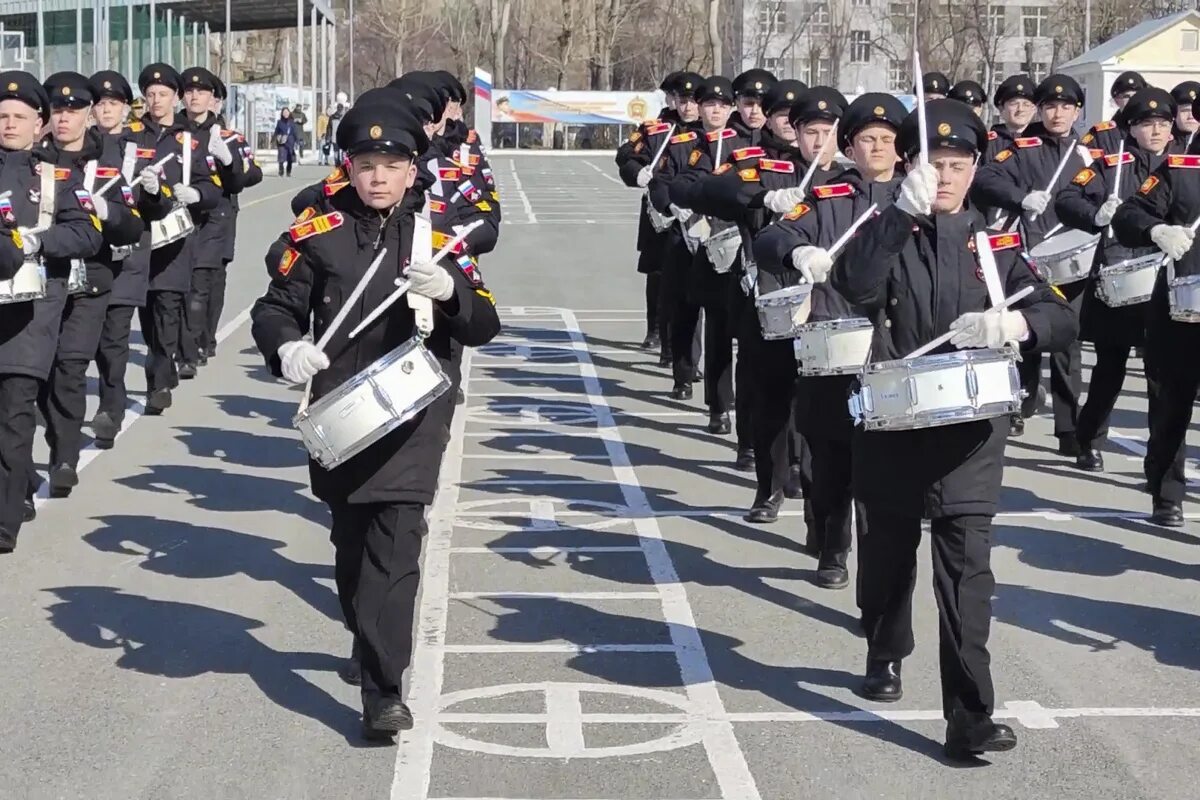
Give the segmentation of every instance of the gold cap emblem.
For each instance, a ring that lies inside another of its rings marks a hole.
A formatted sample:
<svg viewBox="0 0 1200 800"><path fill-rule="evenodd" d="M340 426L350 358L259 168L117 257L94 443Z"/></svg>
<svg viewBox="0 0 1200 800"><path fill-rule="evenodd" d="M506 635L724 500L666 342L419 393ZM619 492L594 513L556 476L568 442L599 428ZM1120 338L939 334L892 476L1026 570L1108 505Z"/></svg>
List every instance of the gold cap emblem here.
<svg viewBox="0 0 1200 800"><path fill-rule="evenodd" d="M761 81L756 81L754 85L755 89L762 89L762 85L763 86Z"/></svg>
<svg viewBox="0 0 1200 800"><path fill-rule="evenodd" d="M371 139L375 140L381 138L383 131L380 125L375 125L370 128L368 134Z"/></svg>
<svg viewBox="0 0 1200 800"><path fill-rule="evenodd" d="M948 136L951 132L952 129L950 123L942 122L937 129L937 133L941 136Z"/></svg>
<svg viewBox="0 0 1200 800"><path fill-rule="evenodd" d="M827 109L827 104L825 100L820 100L818 103L818 109L823 110Z"/></svg>
<svg viewBox="0 0 1200 800"><path fill-rule="evenodd" d="M931 88L935 89L939 88L938 83L939 82L935 79L931 81Z"/></svg>
<svg viewBox="0 0 1200 800"><path fill-rule="evenodd" d="M1132 76L1127 78L1127 83L1131 84L1135 84L1135 80Z"/></svg>
<svg viewBox="0 0 1200 800"><path fill-rule="evenodd" d="M1189 96L1192 100L1196 98L1196 91L1194 90L1190 90L1189 92Z"/></svg>
<svg viewBox="0 0 1200 800"><path fill-rule="evenodd" d="M873 109L873 113L877 116L885 116L885 109L881 106L877 106Z"/></svg>
<svg viewBox="0 0 1200 800"><path fill-rule="evenodd" d="M199 75L193 75L192 78L192 82L194 83L198 83L199 79Z"/></svg>
<svg viewBox="0 0 1200 800"><path fill-rule="evenodd" d="M107 89L111 89L112 85L111 81L104 81L103 84L103 88Z"/></svg>
<svg viewBox="0 0 1200 800"><path fill-rule="evenodd" d="M684 88L687 89L692 89L692 83L690 80L685 82Z"/></svg>
<svg viewBox="0 0 1200 800"><path fill-rule="evenodd" d="M68 86L64 86L61 90L62 96L70 96L72 93L72 89Z"/></svg>
<svg viewBox="0 0 1200 800"><path fill-rule="evenodd" d="M7 91L16 91L18 88L18 84L15 82L10 82L7 86Z"/></svg>
<svg viewBox="0 0 1200 800"><path fill-rule="evenodd" d="M794 100L794 96L795 97L793 92L787 92L786 97L787 100Z"/></svg>
<svg viewBox="0 0 1200 800"><path fill-rule="evenodd" d="M161 72L157 71L156 70L153 74L153 78L156 79L160 79L161 77Z"/></svg>
<svg viewBox="0 0 1200 800"><path fill-rule="evenodd" d="M1024 89L1023 84L1019 83L1015 86L1018 91L1022 91Z"/></svg>
<svg viewBox="0 0 1200 800"><path fill-rule="evenodd" d="M1158 107L1157 101L1153 100L1150 100L1148 104L1149 108L1154 109Z"/></svg>
<svg viewBox="0 0 1200 800"><path fill-rule="evenodd" d="M1054 91L1059 94L1063 93L1063 87L1060 85L1056 85Z"/></svg>

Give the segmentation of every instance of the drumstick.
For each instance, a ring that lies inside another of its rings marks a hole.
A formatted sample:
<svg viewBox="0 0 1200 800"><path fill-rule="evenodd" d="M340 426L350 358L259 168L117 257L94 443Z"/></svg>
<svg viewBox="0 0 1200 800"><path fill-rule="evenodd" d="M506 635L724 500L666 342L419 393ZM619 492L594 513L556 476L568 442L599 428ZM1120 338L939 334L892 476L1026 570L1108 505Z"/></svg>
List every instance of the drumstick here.
<svg viewBox="0 0 1200 800"><path fill-rule="evenodd" d="M190 174L192 162L192 133L185 131L182 135L182 185L187 188L190 184Z"/></svg>
<svg viewBox="0 0 1200 800"><path fill-rule="evenodd" d="M1067 148L1045 190L1046 193L1051 193L1066 165L1070 157L1074 153L1075 145L1077 140L1073 138L1070 145ZM1031 215L1030 219L1036 219L1039 215L1037 212Z"/></svg>
<svg viewBox="0 0 1200 800"><path fill-rule="evenodd" d="M914 79L917 101L920 163L924 165L929 163L928 133L927 116L925 110L925 99L918 47L916 40L916 24L915 11L916 3L914 3L914 30L913 61Z"/></svg>
<svg viewBox="0 0 1200 800"><path fill-rule="evenodd" d="M367 327L402 296L408 291L411 286L411 281L403 278L396 278L396 284L397 288L357 326L349 333L348 338L353 339Z"/></svg>
<svg viewBox="0 0 1200 800"><path fill-rule="evenodd" d="M107 181L101 186L99 190L92 193L97 196L102 196L115 185L118 180L124 176L118 174Z"/></svg>
<svg viewBox="0 0 1200 800"><path fill-rule="evenodd" d="M1043 241L1044 241L1054 235L1060 229L1064 226L1061 222L1050 229L1043 237Z"/></svg>
<svg viewBox="0 0 1200 800"><path fill-rule="evenodd" d="M822 160L823 155L830 142L836 140L838 120L835 120L828 136L823 143L819 151L815 154L812 162L807 169L800 185L798 194L804 195L814 175Z"/></svg>
<svg viewBox="0 0 1200 800"><path fill-rule="evenodd" d="M150 167L156 172L161 171L163 166L176 155L172 153L165 156L158 161L151 164ZM142 180L139 176L139 182Z"/></svg>
<svg viewBox="0 0 1200 800"><path fill-rule="evenodd" d="M1123 157L1125 149L1125 144L1123 139L1119 145L1118 155L1118 159L1115 172L1114 183L1110 197L1110 199L1117 200L1118 196L1120 183L1123 164ZM1110 223L1107 229L1107 236L1111 239L1113 236L1113 229Z"/></svg>
<svg viewBox="0 0 1200 800"><path fill-rule="evenodd" d="M1004 300L1003 290L1000 281L997 266L990 245L988 233L981 231L975 234L976 253L980 263L980 270L983 275L990 302L994 307Z"/></svg>
<svg viewBox="0 0 1200 800"><path fill-rule="evenodd" d="M902 360L909 360L923 356L951 340L957 331L951 330L906 356ZM1027 286L1005 300L998 306L988 309L986 313L1007 309L1033 292L1034 287Z"/></svg>
<svg viewBox="0 0 1200 800"><path fill-rule="evenodd" d="M387 251L385 246L379 252L360 281L355 287L347 301L342 306L332 322L316 345L317 349L324 350L334 334L344 321L350 310L355 305L380 265Z"/></svg>
<svg viewBox="0 0 1200 800"><path fill-rule="evenodd" d="M860 217L856 219L846 231L831 247L828 251L831 259L836 257L840 251L859 228L873 215L877 208L877 204L872 204Z"/></svg>
<svg viewBox="0 0 1200 800"><path fill-rule="evenodd" d="M650 165L656 167L670 143L671 137L676 126L673 122L669 128L662 144L659 148L653 160Z"/></svg>

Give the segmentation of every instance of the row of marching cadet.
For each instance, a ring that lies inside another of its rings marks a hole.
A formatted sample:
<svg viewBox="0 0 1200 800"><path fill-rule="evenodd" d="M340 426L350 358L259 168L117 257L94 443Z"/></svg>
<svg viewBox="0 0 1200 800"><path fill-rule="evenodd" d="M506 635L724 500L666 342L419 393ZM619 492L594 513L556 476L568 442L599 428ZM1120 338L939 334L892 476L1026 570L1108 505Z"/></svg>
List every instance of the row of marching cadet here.
<svg viewBox="0 0 1200 800"><path fill-rule="evenodd" d="M861 692L867 699L890 703L902 697L901 662L914 649L911 619L916 557L924 520L931 531L949 755L1012 749L1014 732L990 720L994 702L986 645L994 586L989 549L1003 478L1005 443L1041 405L1042 356L1049 358L1057 449L1084 471L1103 470L1102 447L1133 349L1143 348L1150 395L1146 479L1155 524L1182 526L1186 435L1200 375L1193 353L1200 326L1200 258L1192 247L1200 218L1200 156L1191 152L1200 83L1188 82L1166 92L1129 73L1111 87L1117 118L1079 132L1083 91L1069 75L1007 77L991 99L1003 120L990 130L980 121L987 94L972 80L954 84L938 72L922 74L911 113L895 96L870 92L849 103L834 87L809 86L752 68L733 79L679 71L662 82L668 108L634 132L615 158L622 181L645 192L638 240L639 270L647 274L647 349L661 348L661 363L672 368L672 398L686 402L701 371L711 434L737 434L736 468L756 472L756 493L746 521L773 524L786 497L804 498L805 549L817 558L816 584L832 590L849 586L848 555L858 538L857 602L869 650ZM1097 357L1086 402L1081 403L1081 340L1093 343ZM702 348L696 332L703 311Z"/></svg>
<svg viewBox="0 0 1200 800"><path fill-rule="evenodd" d="M94 361L99 373L99 409L90 424L96 448L111 449L126 420L131 326L136 311L147 350L145 414L160 415L168 409L179 380L193 378L216 352L216 330L224 299L226 267L233 259L239 193L263 179L244 136L225 127L221 112L226 86L206 68L192 67L181 72L160 62L146 67L137 79L146 112L138 119L130 114L135 99L129 81L116 71L55 73L42 82L25 71L0 72L0 330L0 552L12 552L23 524L34 520L42 478L34 468L33 450L39 411L50 453L48 495L66 498L76 486L87 404L87 368Z"/></svg>

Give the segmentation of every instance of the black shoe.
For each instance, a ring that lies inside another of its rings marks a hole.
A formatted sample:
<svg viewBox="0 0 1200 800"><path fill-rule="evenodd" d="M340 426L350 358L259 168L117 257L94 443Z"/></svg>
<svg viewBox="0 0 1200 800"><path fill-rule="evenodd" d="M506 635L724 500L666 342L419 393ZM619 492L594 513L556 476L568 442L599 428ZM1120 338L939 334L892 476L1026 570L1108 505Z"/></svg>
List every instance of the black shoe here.
<svg viewBox="0 0 1200 800"><path fill-rule="evenodd" d="M1166 527L1181 527L1185 524L1181 504L1163 500L1155 499L1154 508L1150 521L1155 524Z"/></svg>
<svg viewBox="0 0 1200 800"><path fill-rule="evenodd" d="M1076 458L1076 466L1083 471L1092 472L1101 472L1105 469L1102 455L1099 450L1092 448L1085 448Z"/></svg>
<svg viewBox="0 0 1200 800"><path fill-rule="evenodd" d="M900 661L869 660L861 691L863 697L878 702L895 702L900 700L903 696Z"/></svg>
<svg viewBox="0 0 1200 800"><path fill-rule="evenodd" d="M989 752L1005 752L1015 748L1017 741L1015 734L1011 728L1006 725L996 723L986 714L969 712L959 709L952 712L947 722L947 726L944 753L948 758L956 760L969 760L979 754Z"/></svg>
<svg viewBox="0 0 1200 800"><path fill-rule="evenodd" d="M670 367L672 364L672 356L668 353L662 353L659 358L658 365L660 367Z"/></svg>
<svg viewBox="0 0 1200 800"><path fill-rule="evenodd" d="M1010 417L1010 426L1009 435L1012 437L1020 437L1024 435L1025 429L1025 421L1023 417L1013 415L1015 416Z"/></svg>
<svg viewBox="0 0 1200 800"><path fill-rule="evenodd" d="M672 399L679 401L687 401L693 399L693 390L690 384L684 384L686 385L675 386L670 395Z"/></svg>
<svg viewBox="0 0 1200 800"><path fill-rule="evenodd" d="M460 406L465 404L465 395L461 387L457 389L456 400L456 405Z"/></svg>
<svg viewBox="0 0 1200 800"><path fill-rule="evenodd" d="M33 498L25 498L23 506L23 522L28 523L32 522L36 519L37 513L37 509Z"/></svg>
<svg viewBox="0 0 1200 800"><path fill-rule="evenodd" d="M821 588L833 590L847 588L849 581L848 570L846 566L847 553L840 552L836 553L822 553L819 560L815 584Z"/></svg>
<svg viewBox="0 0 1200 800"><path fill-rule="evenodd" d="M798 464L792 464L789 468L789 472L787 481L785 485L784 492L785 497L789 499L799 499L803 498L803 489L801 479L801 466Z"/></svg>
<svg viewBox="0 0 1200 800"><path fill-rule="evenodd" d="M199 367L203 367L208 365L208 357L205 352L201 352L198 358L197 365Z"/></svg>
<svg viewBox="0 0 1200 800"><path fill-rule="evenodd" d="M352 646L351 654L347 659L338 669L338 676L346 683L355 686L361 686L361 656L359 643L356 637Z"/></svg>
<svg viewBox="0 0 1200 800"><path fill-rule="evenodd" d="M413 720L410 710L398 697L385 697L377 699L364 701L363 720L363 736L370 740L392 740L397 733L413 728Z"/></svg>
<svg viewBox="0 0 1200 800"><path fill-rule="evenodd" d="M49 494L51 498L65 498L69 496L73 488L78 485L79 479L75 468L71 464L62 463L51 469L49 476Z"/></svg>
<svg viewBox="0 0 1200 800"><path fill-rule="evenodd" d="M738 451L737 457L734 466L735 470L745 472L754 471L756 462L755 453L754 448L745 448Z"/></svg>
<svg viewBox="0 0 1200 800"><path fill-rule="evenodd" d="M731 423L729 415L723 412L718 412L714 413L710 413L710 419L708 425L708 432L712 434L721 435L725 435L731 433Z"/></svg>
<svg viewBox="0 0 1200 800"><path fill-rule="evenodd" d="M171 389L157 389L150 393L146 406L146 415L161 415L166 409L171 407L172 403Z"/></svg>
<svg viewBox="0 0 1200 800"><path fill-rule="evenodd" d="M210 344L205 350L205 358L214 358L216 355L217 349L215 344Z"/></svg>
<svg viewBox="0 0 1200 800"><path fill-rule="evenodd" d="M778 513L784 499L782 491L777 491L767 498L763 499L757 499L751 509L744 518L746 521L757 524L765 524L774 523L778 518Z"/></svg>
<svg viewBox="0 0 1200 800"><path fill-rule="evenodd" d="M661 343L659 336L655 331L647 334L640 347L644 350L651 351L660 349Z"/></svg>
<svg viewBox="0 0 1200 800"><path fill-rule="evenodd" d="M180 380L190 380L195 378L197 374L197 364L189 362L184 362L179 368L178 372Z"/></svg>
<svg viewBox="0 0 1200 800"><path fill-rule="evenodd" d="M697 370L694 375L693 380L692 378L692 383L699 383L703 381L704 376L702 370Z"/></svg>
<svg viewBox="0 0 1200 800"><path fill-rule="evenodd" d="M1057 435L1059 442L1058 451L1060 455L1076 458L1082 454L1082 449L1073 433L1065 435Z"/></svg>
<svg viewBox="0 0 1200 800"><path fill-rule="evenodd" d="M11 553L15 550L16 544L16 536L4 529L0 529L0 555Z"/></svg>
<svg viewBox="0 0 1200 800"><path fill-rule="evenodd" d="M120 430L121 423L116 421L106 412L98 412L93 419L91 424L96 447L103 450L111 449Z"/></svg>

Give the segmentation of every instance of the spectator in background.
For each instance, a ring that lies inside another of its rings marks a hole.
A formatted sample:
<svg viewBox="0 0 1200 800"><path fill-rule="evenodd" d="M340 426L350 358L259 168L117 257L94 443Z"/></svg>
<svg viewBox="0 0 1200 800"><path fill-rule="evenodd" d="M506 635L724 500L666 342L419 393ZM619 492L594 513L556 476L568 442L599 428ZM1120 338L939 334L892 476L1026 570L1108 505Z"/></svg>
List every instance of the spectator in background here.
<svg viewBox="0 0 1200 800"><path fill-rule="evenodd" d="M329 141L333 164L340 165L343 160L343 154L337 144L337 131L342 119L345 114L345 108L342 103L338 103L334 111L330 116L327 132L327 140Z"/></svg>
<svg viewBox="0 0 1200 800"><path fill-rule="evenodd" d="M290 110L285 107L281 111L274 132L274 139L277 147L279 174L282 178L285 174L291 176L298 150L299 131Z"/></svg>
<svg viewBox="0 0 1200 800"><path fill-rule="evenodd" d="M300 160L303 156L305 142L304 135L304 129L308 121L300 103L298 103L291 109L291 117L295 127L296 141L296 161Z"/></svg>
<svg viewBox="0 0 1200 800"><path fill-rule="evenodd" d="M315 133L314 146L317 150L319 164L323 166L328 163L331 148L328 135L329 125L329 116L323 111L317 118Z"/></svg>

